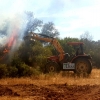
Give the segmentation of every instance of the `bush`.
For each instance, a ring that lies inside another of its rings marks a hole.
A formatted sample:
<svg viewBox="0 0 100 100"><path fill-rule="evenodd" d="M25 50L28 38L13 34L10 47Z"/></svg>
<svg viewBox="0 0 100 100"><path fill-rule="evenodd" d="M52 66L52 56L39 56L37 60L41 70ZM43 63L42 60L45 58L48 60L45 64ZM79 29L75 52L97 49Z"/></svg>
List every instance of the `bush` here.
<svg viewBox="0 0 100 100"><path fill-rule="evenodd" d="M0 64L0 78L6 77L8 74L7 68L5 64Z"/></svg>
<svg viewBox="0 0 100 100"><path fill-rule="evenodd" d="M17 69L22 63L23 63L19 57L13 57L12 61L11 62L11 66L16 66Z"/></svg>
<svg viewBox="0 0 100 100"><path fill-rule="evenodd" d="M9 66L7 67L8 71L8 76L11 77L17 77L18 75L18 69L14 66Z"/></svg>
<svg viewBox="0 0 100 100"><path fill-rule="evenodd" d="M33 74L33 70L27 65L24 63L22 64L18 67L18 73L19 77L24 76L31 76Z"/></svg>

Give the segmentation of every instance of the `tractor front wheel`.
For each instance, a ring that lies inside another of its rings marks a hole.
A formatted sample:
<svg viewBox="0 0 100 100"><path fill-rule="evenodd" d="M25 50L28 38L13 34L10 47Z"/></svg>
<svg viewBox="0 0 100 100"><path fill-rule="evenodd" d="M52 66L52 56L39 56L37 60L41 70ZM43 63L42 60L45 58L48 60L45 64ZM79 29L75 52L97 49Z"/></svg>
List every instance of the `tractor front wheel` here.
<svg viewBox="0 0 100 100"><path fill-rule="evenodd" d="M48 62L45 67L45 73L58 72L59 70L59 65L55 62Z"/></svg>

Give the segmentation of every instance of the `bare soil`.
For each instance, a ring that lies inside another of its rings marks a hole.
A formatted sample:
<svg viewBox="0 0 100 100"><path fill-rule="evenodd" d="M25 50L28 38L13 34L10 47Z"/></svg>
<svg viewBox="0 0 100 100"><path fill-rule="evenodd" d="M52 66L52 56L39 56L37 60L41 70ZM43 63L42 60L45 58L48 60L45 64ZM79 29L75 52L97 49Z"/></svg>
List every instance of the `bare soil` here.
<svg viewBox="0 0 100 100"><path fill-rule="evenodd" d="M16 98L16 97L21 98L29 98L24 100L100 100L100 85L82 85L84 86L78 85L69 85L65 83L66 84L52 84L41 86L36 85L32 84L24 84L8 85L0 85L0 98L4 96L8 97L7 98L11 97ZM18 100L22 100L20 99L15 99ZM9 100L11 100L10 98Z"/></svg>

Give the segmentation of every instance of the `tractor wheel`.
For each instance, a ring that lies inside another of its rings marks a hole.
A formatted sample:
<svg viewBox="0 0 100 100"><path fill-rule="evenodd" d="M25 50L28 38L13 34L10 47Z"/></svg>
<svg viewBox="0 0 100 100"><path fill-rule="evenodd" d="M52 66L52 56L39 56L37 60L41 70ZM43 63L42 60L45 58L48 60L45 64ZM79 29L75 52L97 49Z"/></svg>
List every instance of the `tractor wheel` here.
<svg viewBox="0 0 100 100"><path fill-rule="evenodd" d="M91 62L87 59L78 59L75 63L75 73L79 75L84 75L82 76L89 75L91 73L92 67Z"/></svg>
<svg viewBox="0 0 100 100"><path fill-rule="evenodd" d="M46 73L59 72L59 65L55 62L48 62L45 67L45 73Z"/></svg>

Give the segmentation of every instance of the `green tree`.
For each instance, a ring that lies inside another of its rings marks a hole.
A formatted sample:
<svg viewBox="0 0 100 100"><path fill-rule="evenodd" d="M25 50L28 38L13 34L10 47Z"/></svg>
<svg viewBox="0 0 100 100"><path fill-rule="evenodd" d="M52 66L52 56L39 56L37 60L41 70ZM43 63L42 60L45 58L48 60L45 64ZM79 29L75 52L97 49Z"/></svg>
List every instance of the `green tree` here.
<svg viewBox="0 0 100 100"><path fill-rule="evenodd" d="M59 41L62 47L65 52L65 53L74 54L75 52L74 48L72 46L68 45L68 42L77 42L81 41L77 38L73 38L67 37L63 39L59 39Z"/></svg>
<svg viewBox="0 0 100 100"><path fill-rule="evenodd" d="M53 55L52 54L49 48L45 46L46 47L43 46L41 42L37 41L32 41L28 40L30 41L25 41L25 43L23 43L21 47L19 49L19 57L27 64L31 66L43 66L45 63L47 56Z"/></svg>
<svg viewBox="0 0 100 100"><path fill-rule="evenodd" d="M52 22L47 22L49 23L45 23L42 28L41 33L46 35L50 37L57 37L59 34L58 30L56 29L54 23Z"/></svg>

